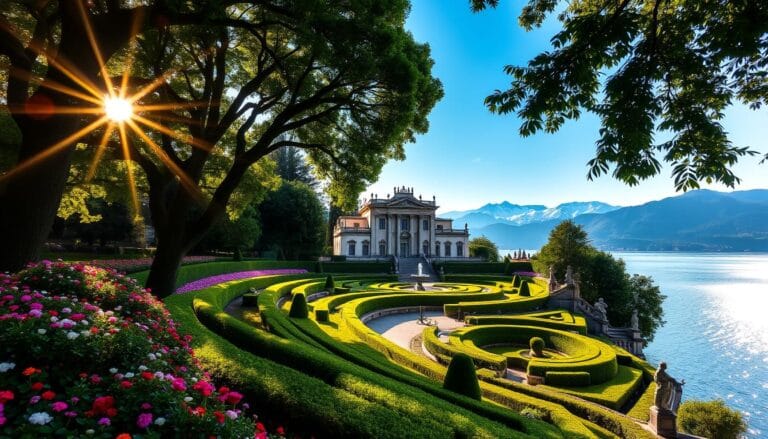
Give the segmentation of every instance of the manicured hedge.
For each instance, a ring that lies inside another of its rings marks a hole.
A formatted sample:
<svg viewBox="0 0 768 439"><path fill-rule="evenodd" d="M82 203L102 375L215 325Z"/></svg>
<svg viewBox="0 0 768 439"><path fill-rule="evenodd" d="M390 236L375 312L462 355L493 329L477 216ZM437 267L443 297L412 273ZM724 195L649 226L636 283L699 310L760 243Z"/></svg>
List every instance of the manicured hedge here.
<svg viewBox="0 0 768 439"><path fill-rule="evenodd" d="M439 355L443 358L452 358L459 354L469 355L474 361L475 365L479 368L485 368L494 371L497 375L502 374L507 370L507 360L504 356L495 354L485 351L475 350L471 352L467 352L463 351L462 346L457 346L447 343L443 343L438 336L438 328L434 327L424 328L422 340L423 346L433 355Z"/></svg>
<svg viewBox="0 0 768 439"><path fill-rule="evenodd" d="M518 437L519 433L434 397L419 390L339 359L320 350L294 341L282 339L247 325L222 312L226 301L217 296L232 297L238 293L205 290L208 294L194 294L198 297L194 302L194 308L202 322L244 349L277 361L339 387L346 388L352 385L356 394L368 399L375 397L378 403L407 413L400 416L423 416L427 425L436 420L444 425L440 430L445 434L446 427L452 431L448 436L465 436ZM533 428L537 435L541 434L545 437L553 437L553 431L526 420L518 420ZM451 412L453 416L446 418L442 414ZM385 433L384 437L392 437L395 433Z"/></svg>
<svg viewBox="0 0 768 439"><path fill-rule="evenodd" d="M580 316L573 316L567 312L547 312L543 313L531 313L519 315L503 316L469 316L465 317L465 323L473 325L512 325L535 326L580 333L582 335L587 335L587 328L585 319ZM554 319L549 316L553 315L563 315L567 318ZM621 356L617 353L617 361L621 362Z"/></svg>
<svg viewBox="0 0 768 439"><path fill-rule="evenodd" d="M559 386L580 387L589 386L591 383L591 378L589 373L580 371L572 372L567 372L547 371L545 375L545 384L552 386Z"/></svg>
<svg viewBox="0 0 768 439"><path fill-rule="evenodd" d="M597 340L567 332L530 326L502 325L484 325L464 328L454 331L449 337L450 343L465 346L464 353L470 353L475 350L482 350L482 346L505 344L519 344L527 347L530 337L540 337L544 339L547 346L570 356L566 359L530 358L527 364L527 371L529 375L544 377L548 371L563 372L588 372L591 376L591 382L597 384L610 380L616 375L617 371L616 353L611 347Z"/></svg>
<svg viewBox="0 0 768 439"><path fill-rule="evenodd" d="M177 288L187 283L200 279L221 274L252 270L281 268L288 269L292 268L303 269L310 271L314 270L314 262L310 261L287 261L265 260L250 260L246 261L218 261L184 265L180 266L175 286ZM140 271L129 275L137 280L140 285L145 285L150 270Z"/></svg>
<svg viewBox="0 0 768 439"><path fill-rule="evenodd" d="M458 353L452 359L447 370L443 385L445 389L479 400L481 399L481 391L472 359L468 356L464 354Z"/></svg>
<svg viewBox="0 0 768 439"><path fill-rule="evenodd" d="M223 338L205 328L196 317L192 309L192 302L197 296L202 296L222 307L237 294L222 294L222 288L214 288L200 293L173 296L166 299L166 303L173 316L186 332L193 336L193 346L204 368L217 377L226 381L247 393L254 409L265 417L288 424L294 432L307 436L332 437L389 437L394 438L415 435L439 438L446 434L452 435L455 431L417 413L405 414L402 409L386 403L387 398L396 396L383 394L376 399L369 397L368 383L356 382L353 377L338 377L345 387L335 386L290 368L239 349Z"/></svg>
<svg viewBox="0 0 768 439"><path fill-rule="evenodd" d="M624 366L619 366L617 375L609 381L599 384L588 384L583 386L567 382L568 378L564 381L558 379L551 381L549 371L546 376L545 386L557 386L555 390L570 394L615 410L621 410L627 402L637 390L642 388L643 382L642 371L632 368Z"/></svg>
<svg viewBox="0 0 768 439"><path fill-rule="evenodd" d="M392 264L386 261L382 262L364 262L358 261L352 262L346 261L348 262L322 262L322 268L324 273L390 273L392 270Z"/></svg>
<svg viewBox="0 0 768 439"><path fill-rule="evenodd" d="M441 267L446 275L451 274L504 274L507 264L503 262L435 262L435 270L439 272ZM513 272L534 272L530 262L509 262L509 269Z"/></svg>

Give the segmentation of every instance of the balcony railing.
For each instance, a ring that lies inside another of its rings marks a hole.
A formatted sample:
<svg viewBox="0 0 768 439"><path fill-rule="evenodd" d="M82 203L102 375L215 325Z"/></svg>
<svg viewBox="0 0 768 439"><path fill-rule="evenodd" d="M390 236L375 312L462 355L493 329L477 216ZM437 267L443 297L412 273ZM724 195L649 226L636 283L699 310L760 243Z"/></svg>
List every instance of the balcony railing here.
<svg viewBox="0 0 768 439"><path fill-rule="evenodd" d="M336 230L339 231L344 232L361 233L370 234L371 230L371 228L356 227L337 227Z"/></svg>

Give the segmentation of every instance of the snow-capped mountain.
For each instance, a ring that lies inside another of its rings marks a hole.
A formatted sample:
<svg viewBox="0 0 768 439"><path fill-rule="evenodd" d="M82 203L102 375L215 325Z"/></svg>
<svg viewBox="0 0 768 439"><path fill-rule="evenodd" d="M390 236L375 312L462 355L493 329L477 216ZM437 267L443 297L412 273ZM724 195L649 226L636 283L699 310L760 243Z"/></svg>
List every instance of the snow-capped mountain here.
<svg viewBox="0 0 768 439"><path fill-rule="evenodd" d="M489 203L477 209L462 211L453 211L440 214L440 216L454 219L456 224L467 223L471 229L499 223L514 225L522 225L552 220L560 220L569 219L584 214L600 214L610 212L620 208L619 207L596 201L564 203L552 208L541 205L516 205L504 200L500 203Z"/></svg>

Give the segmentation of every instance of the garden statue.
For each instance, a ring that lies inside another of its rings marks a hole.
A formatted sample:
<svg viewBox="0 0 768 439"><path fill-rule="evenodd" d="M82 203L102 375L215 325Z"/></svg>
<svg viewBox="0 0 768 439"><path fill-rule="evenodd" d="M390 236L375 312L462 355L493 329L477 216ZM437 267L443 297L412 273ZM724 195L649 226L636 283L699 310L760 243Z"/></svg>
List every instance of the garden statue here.
<svg viewBox="0 0 768 439"><path fill-rule="evenodd" d="M565 279L565 284L570 285L574 283L573 271L571 266L569 265L568 265L566 270Z"/></svg>
<svg viewBox="0 0 768 439"><path fill-rule="evenodd" d="M593 306L594 308L602 319L602 321L608 321L607 314L607 309L608 307L603 298L602 297L598 299L598 300Z"/></svg>
<svg viewBox="0 0 768 439"><path fill-rule="evenodd" d="M654 405L661 411L668 411L675 414L680 404L682 393L682 387L686 381L679 382L670 376L666 371L667 366L665 362L661 362L654 376L654 380L657 386L654 397Z"/></svg>
<svg viewBox="0 0 768 439"><path fill-rule="evenodd" d="M550 290L554 290L557 284L554 273L554 268L550 264L549 271L549 284Z"/></svg>
<svg viewBox="0 0 768 439"><path fill-rule="evenodd" d="M639 323L638 310L634 308L631 318L631 327L634 331L638 331L640 330Z"/></svg>

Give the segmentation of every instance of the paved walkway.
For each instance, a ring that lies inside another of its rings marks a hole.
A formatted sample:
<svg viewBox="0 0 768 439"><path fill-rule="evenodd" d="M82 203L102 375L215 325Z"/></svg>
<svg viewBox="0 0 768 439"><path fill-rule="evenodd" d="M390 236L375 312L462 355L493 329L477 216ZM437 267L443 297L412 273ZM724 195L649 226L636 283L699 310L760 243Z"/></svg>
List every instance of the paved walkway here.
<svg viewBox="0 0 768 439"><path fill-rule="evenodd" d="M385 338L410 351L411 339L423 332L425 326L416 322L419 318L419 312L408 313L389 315L369 321L367 324L370 328L379 333ZM442 330L451 330L456 328L466 326L463 322L444 316L440 311L425 311L424 315L437 323L438 327Z"/></svg>

